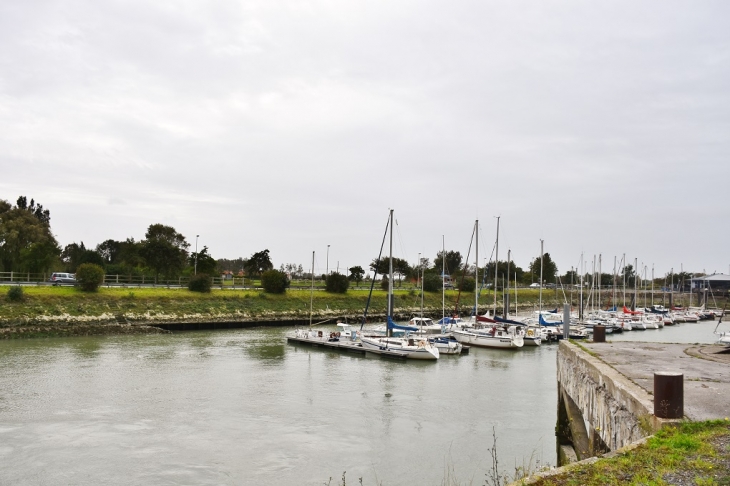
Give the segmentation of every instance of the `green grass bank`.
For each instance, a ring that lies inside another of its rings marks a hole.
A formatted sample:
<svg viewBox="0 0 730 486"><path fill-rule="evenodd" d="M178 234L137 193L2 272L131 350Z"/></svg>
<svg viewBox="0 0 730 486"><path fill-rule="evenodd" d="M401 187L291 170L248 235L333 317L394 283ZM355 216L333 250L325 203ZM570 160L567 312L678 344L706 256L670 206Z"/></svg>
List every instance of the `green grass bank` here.
<svg viewBox="0 0 730 486"><path fill-rule="evenodd" d="M314 320L345 318L357 322L363 314L369 295L368 290L350 290L344 294L335 294L324 291L290 290L283 294L269 294L259 290L245 289L215 289L208 293L192 292L186 289L148 288L101 288L96 292L83 292L74 287L24 287L22 301L12 302L7 294L10 287L0 287L0 328L86 324L108 324L120 322L151 325L162 322L224 322L290 321L294 323L309 319L311 297ZM402 321L421 312L421 296L416 290L395 290L395 315ZM461 315L469 315L474 299L474 293L462 293L453 290L445 292L446 313L451 314L457 306ZM442 314L442 294L426 292L423 298L424 314L436 317ZM376 290L372 296L368 314L375 320L382 318L386 310L386 291ZM534 309L538 301L538 291L525 289L518 296L520 309ZM480 312L492 309L495 295L488 291L480 295ZM554 292L543 292L543 301L546 306L555 305L558 301ZM498 295L498 310L502 305L502 298Z"/></svg>
<svg viewBox="0 0 730 486"><path fill-rule="evenodd" d="M684 422L674 426L668 426L638 446L632 446L603 458L596 458L577 463L539 477L517 481L516 485L561 486L577 486L638 485L649 486L677 485L730 486L730 422L726 419L706 422Z"/></svg>

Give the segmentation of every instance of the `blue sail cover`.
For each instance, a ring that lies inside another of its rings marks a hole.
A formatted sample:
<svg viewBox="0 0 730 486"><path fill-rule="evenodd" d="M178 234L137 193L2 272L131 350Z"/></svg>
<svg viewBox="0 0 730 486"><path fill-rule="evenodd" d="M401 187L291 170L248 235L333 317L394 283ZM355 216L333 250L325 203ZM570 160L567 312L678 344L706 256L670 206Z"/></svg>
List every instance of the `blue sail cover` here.
<svg viewBox="0 0 730 486"><path fill-rule="evenodd" d="M456 320L452 317L447 317L449 316L445 317L444 317L437 322L437 324L442 325L446 325L455 324L456 322Z"/></svg>
<svg viewBox="0 0 730 486"><path fill-rule="evenodd" d="M521 322L503 318L501 317L496 316L495 315L494 320L501 323L511 324L520 326L524 326L527 325Z"/></svg>
<svg viewBox="0 0 730 486"><path fill-rule="evenodd" d="M548 323L543 317L541 313L539 316L539 321L540 325L545 326L556 326L561 325L563 324L562 320L561 322L554 322Z"/></svg>
<svg viewBox="0 0 730 486"><path fill-rule="evenodd" d="M387 328L390 329L397 329L407 331L417 331L420 330L416 327L406 326L402 326L397 324L393 322L390 316L388 316L387 319Z"/></svg>

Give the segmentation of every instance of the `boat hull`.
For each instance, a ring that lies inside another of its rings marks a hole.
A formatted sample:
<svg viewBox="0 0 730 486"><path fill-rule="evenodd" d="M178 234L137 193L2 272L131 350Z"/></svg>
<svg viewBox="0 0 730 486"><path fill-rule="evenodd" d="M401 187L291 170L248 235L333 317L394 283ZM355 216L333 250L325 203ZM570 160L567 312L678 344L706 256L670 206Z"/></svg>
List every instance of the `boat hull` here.
<svg viewBox="0 0 730 486"><path fill-rule="evenodd" d="M427 343L424 345L409 345L401 340L392 338L376 338L362 336L361 341L363 348L368 349L384 351L390 351L404 354L408 359L431 360L439 359L439 350L435 347Z"/></svg>
<svg viewBox="0 0 730 486"><path fill-rule="evenodd" d="M520 336L491 336L487 334L481 334L465 331L453 331L453 336L458 342L479 347L507 349L518 349L524 346L524 339Z"/></svg>

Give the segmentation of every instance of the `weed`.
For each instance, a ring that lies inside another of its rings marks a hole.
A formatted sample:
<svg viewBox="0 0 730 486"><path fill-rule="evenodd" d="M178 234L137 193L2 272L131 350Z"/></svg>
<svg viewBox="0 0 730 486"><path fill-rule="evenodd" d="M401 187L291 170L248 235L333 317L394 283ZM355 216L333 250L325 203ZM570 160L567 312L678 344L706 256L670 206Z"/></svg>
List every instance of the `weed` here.
<svg viewBox="0 0 730 486"><path fill-rule="evenodd" d="M25 297L23 289L21 286L13 286L8 290L7 295L7 299L11 302L22 302Z"/></svg>

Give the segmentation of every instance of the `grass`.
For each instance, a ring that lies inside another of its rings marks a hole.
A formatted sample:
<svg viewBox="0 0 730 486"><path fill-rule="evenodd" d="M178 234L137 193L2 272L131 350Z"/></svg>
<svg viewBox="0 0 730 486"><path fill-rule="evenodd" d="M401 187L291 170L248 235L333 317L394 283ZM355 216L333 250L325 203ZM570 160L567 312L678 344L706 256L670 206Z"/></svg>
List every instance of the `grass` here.
<svg viewBox="0 0 730 486"><path fill-rule="evenodd" d="M190 292L186 289L150 288L101 288L94 293L83 292L74 287L30 286L24 288L24 298L22 302L11 302L7 297L8 287L0 287L0 326L20 325L54 316L94 316L124 314L133 319L139 315L168 316L170 320L182 316L209 316L254 319L270 319L275 318L304 319L309 317L310 294L308 290L289 289L285 294L269 294L253 289L214 289L209 293ZM351 290L344 294L333 294L321 290L313 292L313 310L317 317L362 316L369 293L365 290ZM408 316L420 311L420 294L410 289L395 290L395 312ZM424 307L427 313L441 314L441 292L428 293L424 294ZM386 291L375 290L371 300L369 314L384 314L386 305ZM474 294L466 292L459 297L461 313L468 315L474 300ZM521 295L521 304L531 307L537 301L537 290L524 290ZM458 290L446 292L446 303L447 313L452 313L457 300ZM480 312L492 307L493 295L487 291L480 298Z"/></svg>
<svg viewBox="0 0 730 486"><path fill-rule="evenodd" d="M558 475L542 478L529 484L548 486L663 485L695 484L699 485L730 486L730 423L727 419L704 422L685 422L673 427L664 428L642 445L628 452L587 464L579 464Z"/></svg>

